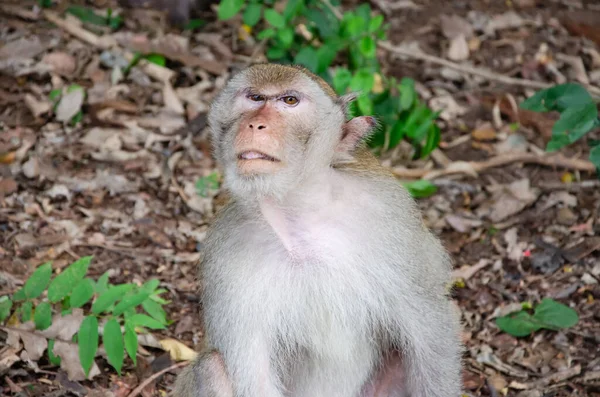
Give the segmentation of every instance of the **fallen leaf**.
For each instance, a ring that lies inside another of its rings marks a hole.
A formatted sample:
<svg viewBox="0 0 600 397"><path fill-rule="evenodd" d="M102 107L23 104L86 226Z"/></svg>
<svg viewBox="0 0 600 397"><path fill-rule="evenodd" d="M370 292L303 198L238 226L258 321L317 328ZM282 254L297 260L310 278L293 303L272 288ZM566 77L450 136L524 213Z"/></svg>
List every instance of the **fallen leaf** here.
<svg viewBox="0 0 600 397"><path fill-rule="evenodd" d="M58 51L56 52L48 53L42 58L42 62L52 66L52 70L56 73L63 76L69 76L73 75L76 70L77 66L77 62L75 58L69 54L65 52Z"/></svg>
<svg viewBox="0 0 600 397"><path fill-rule="evenodd" d="M175 361L192 361L197 357L197 353L193 350L188 347L184 344L174 339L170 338L165 338L167 339L160 340L160 344L165 351L169 352L171 359Z"/></svg>
<svg viewBox="0 0 600 397"><path fill-rule="evenodd" d="M173 88L169 82L165 82L163 86L163 100L166 108L176 114L181 115L185 114L185 110L179 98L173 89Z"/></svg>
<svg viewBox="0 0 600 397"><path fill-rule="evenodd" d="M466 233L473 228L480 227L482 224L481 220L477 219L466 218L466 217L453 214L447 214L444 218L447 224L457 231L461 233Z"/></svg>
<svg viewBox="0 0 600 397"><path fill-rule="evenodd" d="M75 343L56 340L53 349L54 354L61 358L60 368L67 373L69 380L74 381L82 381L88 379L92 379L97 375L101 374L100 370L95 361L92 362L92 366L89 372L89 376L86 377L79 358L79 349L77 344Z"/></svg>
<svg viewBox="0 0 600 397"><path fill-rule="evenodd" d="M16 181L12 178L3 178L1 179L0 180L0 198L7 196L17 191L18 189L18 185Z"/></svg>
<svg viewBox="0 0 600 397"><path fill-rule="evenodd" d="M38 36L32 36L30 37L22 37L16 40L9 42L0 48L0 60L11 59L30 59L42 53L46 48L46 46L42 44Z"/></svg>
<svg viewBox="0 0 600 397"><path fill-rule="evenodd" d="M465 19L455 14L448 16L442 14L440 17L440 24L443 35L447 38L452 40L457 37L462 35L464 38L468 39L473 36L473 28L469 22Z"/></svg>
<svg viewBox="0 0 600 397"><path fill-rule="evenodd" d="M561 21L567 30L572 34L586 37L594 42L600 47L600 28L597 23L600 19L600 13L589 10L574 10L566 12L560 17Z"/></svg>
<svg viewBox="0 0 600 397"><path fill-rule="evenodd" d="M25 93L24 100L25 104L34 116L37 117L50 112L51 108L52 108L50 102L43 100L38 100L36 97L29 93Z"/></svg>
<svg viewBox="0 0 600 397"><path fill-rule="evenodd" d="M62 122L66 122L72 119L81 109L84 101L85 95L83 89L74 89L62 97L56 109L56 119Z"/></svg>
<svg viewBox="0 0 600 397"><path fill-rule="evenodd" d="M468 59L470 54L469 45L464 35L461 34L451 40L447 55L450 60L455 61L463 61Z"/></svg>
<svg viewBox="0 0 600 397"><path fill-rule="evenodd" d="M493 185L488 188L492 193L492 197L489 201L482 204L476 211L478 216L489 218L493 222L499 222L507 218L520 212L537 200L540 194L540 190L536 188L531 188L529 179L525 178L511 183L507 185Z"/></svg>
<svg viewBox="0 0 600 397"><path fill-rule="evenodd" d="M490 122L486 122L477 127L471 134L474 139L480 141L492 141L496 139L497 135L495 130Z"/></svg>
<svg viewBox="0 0 600 397"><path fill-rule="evenodd" d="M458 269L453 270L452 275L452 279L459 279L468 280L480 270L487 266L492 262L488 259L480 259L478 263L472 266L466 265L462 266Z"/></svg>
<svg viewBox="0 0 600 397"><path fill-rule="evenodd" d="M520 27L525 23L524 19L520 15L513 11L508 11L502 14L495 15L488 23L485 29L488 34L492 34L499 30L511 29Z"/></svg>

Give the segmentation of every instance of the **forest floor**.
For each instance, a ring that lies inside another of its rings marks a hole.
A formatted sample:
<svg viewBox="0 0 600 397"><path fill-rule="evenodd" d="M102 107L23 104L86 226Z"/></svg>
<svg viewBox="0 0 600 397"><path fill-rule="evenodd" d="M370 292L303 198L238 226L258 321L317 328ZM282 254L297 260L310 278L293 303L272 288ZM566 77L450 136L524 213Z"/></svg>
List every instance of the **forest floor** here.
<svg viewBox="0 0 600 397"><path fill-rule="evenodd" d="M430 176L439 189L434 196L418 200L427 224L439 235L454 258L456 284L453 295L462 311L464 327L464 383L467 396L600 396L600 184L587 157L589 150L585 140L562 150L562 156L542 157L555 115L524 112L512 106L533 93L538 85L577 81L600 93L600 4L591 0L523 0L399 1L373 0L373 9L387 14L390 44L420 50L436 58L428 62L380 48L378 54L388 75L414 77L420 96L441 113L442 145L427 161L407 161L402 147L381 158L400 177ZM222 200L217 188L198 195L197 181L215 172L202 114L231 71L245 66L256 47L254 41L239 39L239 21L217 22L212 11L203 14L209 24L193 32L171 29L151 11L127 10L124 27L113 33L96 27L93 38L82 35L73 19L59 20L64 14L34 13L34 1L3 0L0 5L0 296L15 293L38 265L51 260L54 269L62 269L83 255L94 255L89 274L95 279L109 269L111 283L159 279L171 303L165 307L173 324L164 331L151 331L155 339L173 338L196 350L202 345L202 329L198 316L196 266L205 232ZM102 372L91 380L73 381L44 357L34 361L4 342L0 333L0 396L127 396L145 380L152 379L139 395L163 396L170 391L179 367L154 378L150 376L176 363L157 343L145 345L136 367L127 360L121 378L101 357L96 360ZM557 331L541 330L528 337L516 338L500 331L494 320L522 302L538 303L543 298L552 298L575 309L580 319L574 327ZM126 79L112 68L129 62L114 47L105 46L107 36L129 52L143 48L169 56L165 67L133 66ZM74 83L86 88L85 100L75 97L53 113L50 92ZM74 126L58 120L68 120L81 109L83 120ZM95 0L87 3L105 8L109 0ZM464 65L475 67L474 73L466 73ZM600 139L597 131L589 138Z"/></svg>

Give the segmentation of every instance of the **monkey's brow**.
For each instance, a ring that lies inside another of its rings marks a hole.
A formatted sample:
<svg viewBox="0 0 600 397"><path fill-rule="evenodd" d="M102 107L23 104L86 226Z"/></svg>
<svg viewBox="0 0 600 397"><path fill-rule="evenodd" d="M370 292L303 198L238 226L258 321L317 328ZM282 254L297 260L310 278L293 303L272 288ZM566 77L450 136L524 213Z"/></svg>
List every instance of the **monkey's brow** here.
<svg viewBox="0 0 600 397"><path fill-rule="evenodd" d="M240 91L240 94L246 95L264 95L266 99L272 99L279 98L287 96L294 96L302 98L308 97L296 90L286 90L270 95L261 94L261 90L253 87L247 87Z"/></svg>

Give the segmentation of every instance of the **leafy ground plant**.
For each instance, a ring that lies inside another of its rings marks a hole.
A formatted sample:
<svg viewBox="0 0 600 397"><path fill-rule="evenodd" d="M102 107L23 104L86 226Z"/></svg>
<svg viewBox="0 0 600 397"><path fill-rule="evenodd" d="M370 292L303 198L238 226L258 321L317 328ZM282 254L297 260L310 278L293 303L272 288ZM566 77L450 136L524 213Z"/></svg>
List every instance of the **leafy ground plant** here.
<svg viewBox="0 0 600 397"><path fill-rule="evenodd" d="M496 323L501 330L514 336L519 337L527 336L536 331L542 329L557 330L571 327L578 323L579 318L576 311L560 303L549 298L545 298L535 307L533 315L527 310L532 308L529 304L522 304L523 310L518 311L496 319Z"/></svg>
<svg viewBox="0 0 600 397"><path fill-rule="evenodd" d="M160 282L154 278L139 286L132 283L113 285L109 283L109 273L104 273L96 282L85 275L93 257L89 256L77 260L53 278L51 263L46 263L38 267L21 288L12 297L4 296L0 298L0 323L6 322L9 327L28 322L33 320L36 330L42 331L51 327L54 320L68 315L75 309L82 308L85 315L72 341L77 343L80 362L87 377L97 354L101 333L109 364L120 374L126 352L135 364L138 347L137 332L145 327L152 329L164 329L168 324L163 306L169 302L159 296L167 290L158 288ZM60 365L60 358L55 355L53 349L54 341L50 339L47 352L49 361L56 365Z"/></svg>
<svg viewBox="0 0 600 397"><path fill-rule="evenodd" d="M547 112L556 111L560 113L560 117L553 126L551 139L547 145L546 150L550 152L556 151L583 138L586 134L600 127L600 119L598 113L597 105L587 90L579 84L573 83L566 83L540 91L523 102L521 108L537 112ZM591 148L590 160L600 171L600 141L589 140Z"/></svg>
<svg viewBox="0 0 600 397"><path fill-rule="evenodd" d="M377 41L385 39L388 25L384 24L384 17L373 13L368 2L343 13L338 10L339 1L289 0L281 12L277 11L273 0L257 1L224 0L219 4L218 15L221 20L229 19L240 13L247 30L258 30L256 37L267 44L266 56L271 61L286 64L292 63L302 65L323 78L332 85L339 95L352 91L361 93L352 107L352 115L377 115L382 128L370 138L370 145L377 150L386 150L396 147L403 138L412 143L415 150L414 158L426 157L440 143L440 131L435 121L439 113L434 112L419 99L414 88L414 80L405 78L398 82L395 78L382 75L380 63L377 58Z"/></svg>

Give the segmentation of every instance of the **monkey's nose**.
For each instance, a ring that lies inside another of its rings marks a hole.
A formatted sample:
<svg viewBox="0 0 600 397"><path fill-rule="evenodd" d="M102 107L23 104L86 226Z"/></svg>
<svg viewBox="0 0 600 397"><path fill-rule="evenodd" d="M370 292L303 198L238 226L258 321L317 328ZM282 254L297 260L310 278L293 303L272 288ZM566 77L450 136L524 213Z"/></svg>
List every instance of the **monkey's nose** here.
<svg viewBox="0 0 600 397"><path fill-rule="evenodd" d="M256 125L256 129L259 130L266 129L267 127L267 125L262 123L254 125L255 124L249 124L249 128L253 130Z"/></svg>

